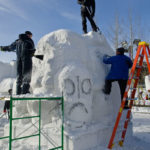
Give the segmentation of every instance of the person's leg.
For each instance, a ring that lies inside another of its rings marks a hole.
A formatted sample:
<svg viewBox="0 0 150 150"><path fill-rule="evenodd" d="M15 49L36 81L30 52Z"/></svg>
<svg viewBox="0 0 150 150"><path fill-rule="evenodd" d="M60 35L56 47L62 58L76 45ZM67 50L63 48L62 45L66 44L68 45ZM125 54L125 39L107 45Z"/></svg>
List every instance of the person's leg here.
<svg viewBox="0 0 150 150"><path fill-rule="evenodd" d="M118 80L119 85L121 94L121 103L123 99L124 93L126 89L127 81L129 80ZM126 100L125 105L126 108L128 105L128 100Z"/></svg>
<svg viewBox="0 0 150 150"><path fill-rule="evenodd" d="M4 104L3 112L6 113L6 108L7 110L6 105L6 100Z"/></svg>
<svg viewBox="0 0 150 150"><path fill-rule="evenodd" d="M118 80L119 85L121 94L121 101L123 99L124 93L126 89L127 81L128 80Z"/></svg>
<svg viewBox="0 0 150 150"><path fill-rule="evenodd" d="M10 101L6 101L6 106L7 112L10 108Z"/></svg>
<svg viewBox="0 0 150 150"><path fill-rule="evenodd" d="M16 95L20 95L21 93L22 77L22 63L21 59L17 59L17 75L16 88Z"/></svg>
<svg viewBox="0 0 150 150"><path fill-rule="evenodd" d="M86 15L88 19L89 20L92 27L93 31L97 32L97 27L93 19L90 15L90 13L87 9L86 14Z"/></svg>
<svg viewBox="0 0 150 150"><path fill-rule="evenodd" d="M82 22L82 24L83 31L86 35L87 31L87 27L86 14L86 10L83 8L81 8L81 12Z"/></svg>
<svg viewBox="0 0 150 150"><path fill-rule="evenodd" d="M32 69L32 59L30 58L26 59L24 59L23 62L23 81L22 90L22 94L26 94L31 92L29 90L30 88L31 77Z"/></svg>
<svg viewBox="0 0 150 150"><path fill-rule="evenodd" d="M113 80L105 80L105 84L104 87L103 92L108 95L110 94Z"/></svg>

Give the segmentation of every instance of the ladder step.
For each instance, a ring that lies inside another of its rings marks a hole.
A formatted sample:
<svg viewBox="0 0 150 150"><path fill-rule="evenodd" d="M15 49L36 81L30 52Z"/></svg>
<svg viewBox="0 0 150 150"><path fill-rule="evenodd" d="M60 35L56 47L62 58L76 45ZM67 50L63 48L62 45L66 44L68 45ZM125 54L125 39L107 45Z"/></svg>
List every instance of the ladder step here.
<svg viewBox="0 0 150 150"><path fill-rule="evenodd" d="M126 100L128 101L129 100L137 100L137 98L127 98Z"/></svg>
<svg viewBox="0 0 150 150"><path fill-rule="evenodd" d="M132 77L129 77L129 80L135 79L139 79L139 77L135 76L137 77L130 78Z"/></svg>
<svg viewBox="0 0 150 150"><path fill-rule="evenodd" d="M141 69L143 67L141 66L136 66L136 69Z"/></svg>
<svg viewBox="0 0 150 150"><path fill-rule="evenodd" d="M117 133L123 132L124 128L120 128L122 129L117 130Z"/></svg>
<svg viewBox="0 0 150 150"><path fill-rule="evenodd" d="M133 79L139 79L139 77L133 77Z"/></svg>
<svg viewBox="0 0 150 150"><path fill-rule="evenodd" d="M139 57L144 57L144 55L140 54Z"/></svg>
<svg viewBox="0 0 150 150"><path fill-rule="evenodd" d="M138 88L129 88L132 90L136 90Z"/></svg>

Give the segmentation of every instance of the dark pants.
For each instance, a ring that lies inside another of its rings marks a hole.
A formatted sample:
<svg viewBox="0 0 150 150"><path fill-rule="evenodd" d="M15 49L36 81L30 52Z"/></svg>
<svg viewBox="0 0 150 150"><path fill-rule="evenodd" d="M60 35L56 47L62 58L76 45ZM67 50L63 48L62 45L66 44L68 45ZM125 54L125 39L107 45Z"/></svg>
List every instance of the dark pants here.
<svg viewBox="0 0 150 150"><path fill-rule="evenodd" d="M5 101L4 107L4 111L11 109L10 108L10 101Z"/></svg>
<svg viewBox="0 0 150 150"><path fill-rule="evenodd" d="M29 91L31 79L32 67L32 59L30 58L19 58L17 61L17 82L16 93L17 95L30 93Z"/></svg>
<svg viewBox="0 0 150 150"><path fill-rule="evenodd" d="M104 91L105 94L110 94L112 85L112 82L117 81L119 85L121 94L121 101L123 98L127 83L128 80L123 80L119 79L121 80L105 80L105 84Z"/></svg>
<svg viewBox="0 0 150 150"><path fill-rule="evenodd" d="M84 33L87 33L87 22L86 18L88 18L88 20L89 20L93 30L94 31L96 32L97 31L97 27L93 19L90 15L90 14L86 8L87 7L81 7L81 13L82 21L82 25Z"/></svg>

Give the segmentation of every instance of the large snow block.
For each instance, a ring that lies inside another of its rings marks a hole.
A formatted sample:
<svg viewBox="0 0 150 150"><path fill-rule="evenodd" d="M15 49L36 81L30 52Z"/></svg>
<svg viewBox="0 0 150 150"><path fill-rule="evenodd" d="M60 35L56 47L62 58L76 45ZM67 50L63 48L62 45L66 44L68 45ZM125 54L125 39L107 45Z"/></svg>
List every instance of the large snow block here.
<svg viewBox="0 0 150 150"><path fill-rule="evenodd" d="M102 147L103 148L98 148L98 150L104 150L104 147L107 148L111 135L113 128L113 126L109 125L110 126L105 126L101 124L96 124L98 125L92 125L86 130L81 132L76 132L76 134L72 136L70 136L71 134L65 136L64 143L65 141L65 145L64 149L67 150L94 150L98 147ZM126 137L125 144L125 146L128 141L128 137L132 137L133 134L132 129L132 123L129 123ZM120 128L122 127L119 127L116 136L115 141L121 140L121 135ZM119 147L118 146L117 142L115 143L115 147ZM123 125L123 122L122 123Z"/></svg>
<svg viewBox="0 0 150 150"><path fill-rule="evenodd" d="M53 95L61 96L63 91L64 101L64 122L66 135L68 136L68 143L66 142L66 150L70 150L71 149L70 145L67 149L67 144L72 145L72 150L81 149L88 149L104 142L103 138L108 140L108 135L110 137L112 130L107 128L107 126L111 126L113 128L117 115L121 101L120 91L118 83L113 83L112 87L112 91L110 96L106 98L106 97L102 90L104 88L105 78L109 70L110 66L103 64L103 55L115 55L114 51L111 48L107 42L104 36L94 32L91 32L85 35L80 35L76 33L66 30L59 30L54 32L53 32L46 35L40 40L37 46L36 54L40 54L44 55L43 61L38 60L33 58L33 69L31 85L32 90L33 94L38 95L42 95L46 96ZM52 105L54 108L57 103L50 104L46 104L45 110L43 107L42 116L49 116L47 117L42 117L43 125L50 123L54 120L60 117L59 113L55 113L50 112ZM36 103L31 104L27 104L28 110L36 114ZM98 124L102 124L104 126L101 126L95 130L90 129ZM78 134L76 139L76 134L80 132L84 134ZM51 114L48 114L49 111Z"/></svg>

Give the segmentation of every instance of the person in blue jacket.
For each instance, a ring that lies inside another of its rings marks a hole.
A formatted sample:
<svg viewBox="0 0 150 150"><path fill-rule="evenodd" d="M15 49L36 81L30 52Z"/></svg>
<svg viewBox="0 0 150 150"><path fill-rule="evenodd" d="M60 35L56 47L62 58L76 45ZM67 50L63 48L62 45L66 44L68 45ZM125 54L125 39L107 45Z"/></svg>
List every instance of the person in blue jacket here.
<svg viewBox="0 0 150 150"><path fill-rule="evenodd" d="M123 98L126 87L128 79L129 70L132 66L132 61L128 56L124 55L125 49L123 47L116 49L116 56L109 57L111 56L105 55L103 58L103 62L106 64L111 64L111 68L107 76L105 81L105 85L103 91L105 94L109 95L111 91L112 82L117 81L119 85L121 94L121 101Z"/></svg>

